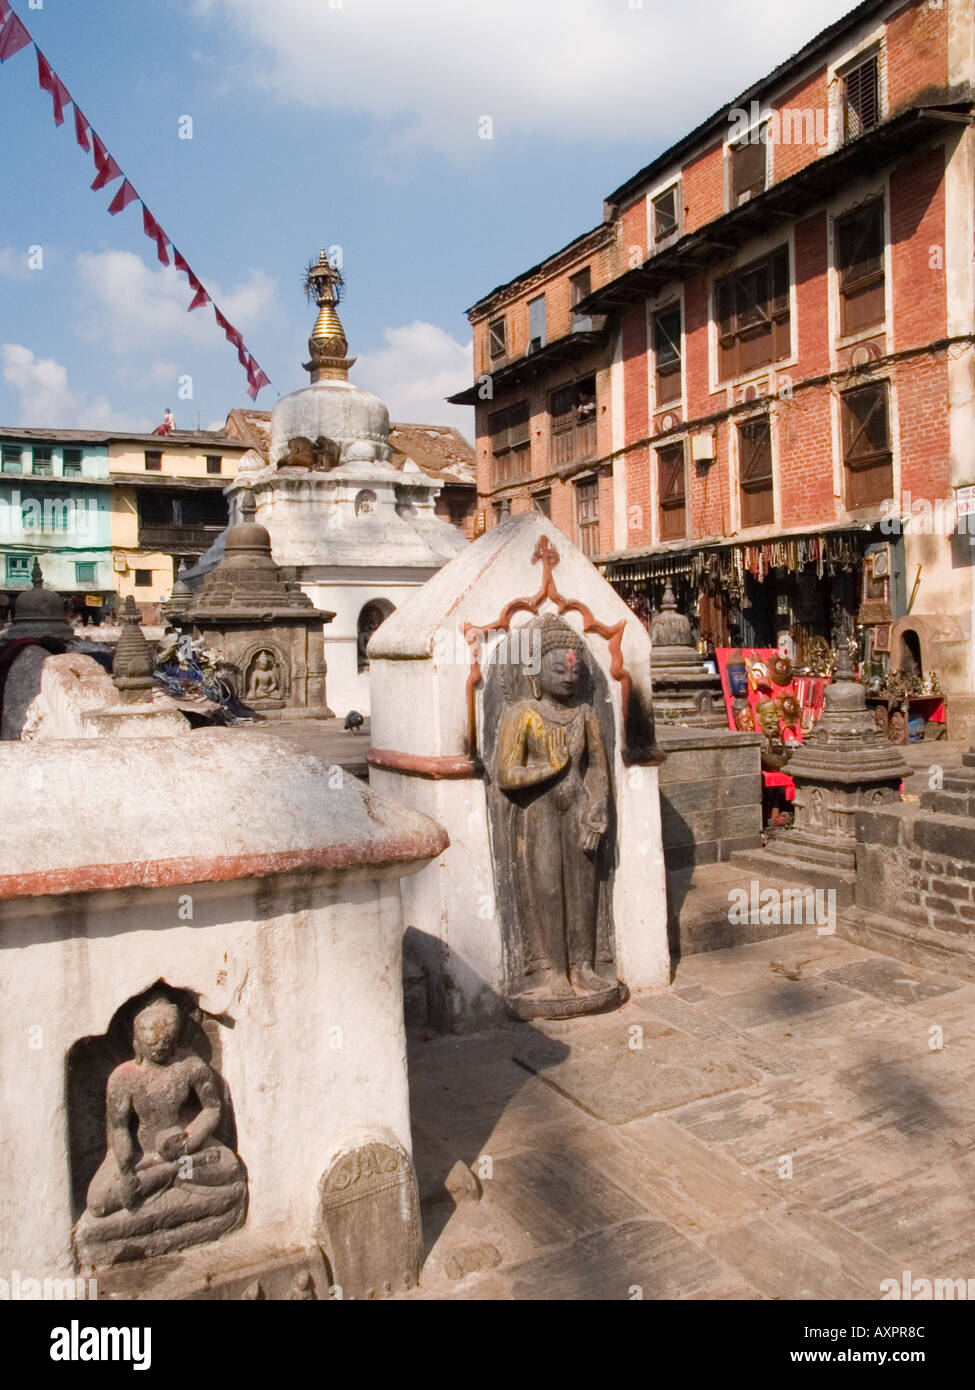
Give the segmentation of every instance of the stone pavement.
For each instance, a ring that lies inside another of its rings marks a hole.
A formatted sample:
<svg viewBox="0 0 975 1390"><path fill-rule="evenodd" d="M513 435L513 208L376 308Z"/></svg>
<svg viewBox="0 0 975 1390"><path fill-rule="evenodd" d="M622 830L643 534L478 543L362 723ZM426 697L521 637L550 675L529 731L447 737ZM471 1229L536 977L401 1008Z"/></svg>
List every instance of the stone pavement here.
<svg viewBox="0 0 975 1390"><path fill-rule="evenodd" d="M921 970L807 929L786 937L685 957L668 994L631 1000L619 1013L560 1024L518 1025L464 1039L414 1032L409 1049L414 1141L428 1253L421 1283L410 1299L877 1299L883 1279L975 1277L975 985ZM445 1178L459 1159L481 1177L482 1199L463 1191L445 1192Z"/></svg>

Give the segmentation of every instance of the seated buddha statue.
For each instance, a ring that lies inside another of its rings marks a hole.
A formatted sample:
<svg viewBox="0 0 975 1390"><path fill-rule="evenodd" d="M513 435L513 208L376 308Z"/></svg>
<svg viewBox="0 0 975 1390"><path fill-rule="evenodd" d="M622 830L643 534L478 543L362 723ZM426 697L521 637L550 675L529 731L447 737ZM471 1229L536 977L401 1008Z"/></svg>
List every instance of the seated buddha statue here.
<svg viewBox="0 0 975 1390"><path fill-rule="evenodd" d="M86 1211L74 1232L80 1259L95 1265L183 1248L235 1228L243 1218L247 1184L240 1159L214 1136L223 1115L218 1075L194 1051L178 1047L184 1020L179 1005L160 995L138 1012L133 1025L133 1058L114 1068L107 1084L107 1151L89 1186Z"/></svg>

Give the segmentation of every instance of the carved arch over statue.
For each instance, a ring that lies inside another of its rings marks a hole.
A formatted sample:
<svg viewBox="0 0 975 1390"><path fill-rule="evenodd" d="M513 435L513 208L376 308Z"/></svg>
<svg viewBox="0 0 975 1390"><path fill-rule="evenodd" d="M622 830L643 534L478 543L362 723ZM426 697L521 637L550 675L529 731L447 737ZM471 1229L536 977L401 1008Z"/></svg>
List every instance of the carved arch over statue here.
<svg viewBox="0 0 975 1390"><path fill-rule="evenodd" d="M265 638L252 642L241 655L238 667L240 674L240 698L246 703L259 708L280 708L286 704L290 693L291 681L290 659L276 641Z"/></svg>

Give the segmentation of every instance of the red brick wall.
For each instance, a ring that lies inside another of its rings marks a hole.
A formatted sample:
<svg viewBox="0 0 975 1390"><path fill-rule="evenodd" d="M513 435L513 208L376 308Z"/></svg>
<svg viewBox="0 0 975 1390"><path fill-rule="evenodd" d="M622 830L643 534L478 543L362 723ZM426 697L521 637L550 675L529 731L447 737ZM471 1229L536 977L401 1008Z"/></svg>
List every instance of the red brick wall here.
<svg viewBox="0 0 975 1390"><path fill-rule="evenodd" d="M725 210L725 187L723 145L720 141L713 145L685 165L683 171L684 233L693 231L722 215Z"/></svg>
<svg viewBox="0 0 975 1390"><path fill-rule="evenodd" d="M824 66L772 104L772 109L781 113L785 109L809 113L809 122L803 124L800 136L793 119L780 117L778 124L779 141L773 144L771 169L773 182L781 182L826 152L826 145L817 143L828 133L828 94L826 70Z"/></svg>
<svg viewBox="0 0 975 1390"><path fill-rule="evenodd" d="M893 306L896 351L945 336L947 320L945 269L944 149L938 148L894 171L890 179L890 214Z"/></svg>
<svg viewBox="0 0 975 1390"><path fill-rule="evenodd" d="M889 114L914 103L914 98L926 89L945 87L948 81L948 13L950 0L943 0L940 6L933 7L924 0L917 0L890 18L887 24L886 57L887 101Z"/></svg>

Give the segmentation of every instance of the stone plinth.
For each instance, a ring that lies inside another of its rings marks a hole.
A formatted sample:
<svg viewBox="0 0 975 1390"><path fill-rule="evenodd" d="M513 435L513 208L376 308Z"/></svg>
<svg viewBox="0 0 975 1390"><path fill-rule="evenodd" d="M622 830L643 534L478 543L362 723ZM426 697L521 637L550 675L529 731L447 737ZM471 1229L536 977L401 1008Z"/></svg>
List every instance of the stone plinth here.
<svg viewBox="0 0 975 1390"><path fill-rule="evenodd" d="M660 729L674 725L721 729L727 729L727 718L723 702L720 675L707 669L694 644L689 619L678 612L672 589L667 585L660 610L651 620L650 633L653 649L651 670L655 711Z"/></svg>
<svg viewBox="0 0 975 1390"><path fill-rule="evenodd" d="M777 835L763 852L736 854L733 862L753 865L765 873L835 889L840 905L852 903L857 872L854 815L865 807L898 802L900 785L910 770L898 752L882 737L866 704L863 686L855 680L848 652L843 649L831 684L824 695L824 714L802 744L797 747L787 766L796 784L794 827Z"/></svg>
<svg viewBox="0 0 975 1390"><path fill-rule="evenodd" d="M73 1271L72 1232L91 1200L92 1177L106 1158L106 1079L132 1052L131 1011L142 997L162 989L186 1001L195 1034L192 1046L216 1078L223 1113L218 1133L229 1181L247 1181L244 1227L226 1241L200 1246L178 1291L194 1294L203 1269L214 1287L231 1287L237 1259L250 1279L264 1254L272 1266L283 1250L314 1244L321 1231L321 1184L336 1148L365 1129L386 1133L409 1158L411 1145L401 985L402 932L400 880L443 852L447 836L428 818L272 736L224 729L169 739L8 744L0 748L7 821L0 891L4 968L0 978L0 1123L6 1160L0 1169L0 1266L64 1277ZM112 1275L114 1292L150 1297L157 1277L150 1258ZM402 1280L402 1246L391 1232L392 1263L380 1284ZM173 1293L173 1255L158 1270L159 1286ZM244 1178L236 1176L228 1152L238 1156Z"/></svg>
<svg viewBox="0 0 975 1390"><path fill-rule="evenodd" d="M553 853L570 856L585 841L598 862L600 943L596 971L614 991L617 978L631 991L665 988L670 979L657 767L661 754L653 739L649 636L644 628L586 558L546 519L536 513L515 516L474 543L383 624L369 644L373 692L370 784L437 818L451 836L451 848L439 862L404 886L411 950L426 970L431 1016L440 1026L470 1030L501 1019L509 1007L520 1014L526 963L511 922L524 919L525 883L513 867L548 860L539 842L548 830L519 830L518 816L554 785L540 780L522 794L507 791L498 771L505 758L521 749L529 763L548 739L554 770L580 754L582 733L571 698L564 711L565 745L540 709L556 710L530 693L533 678L511 671L519 690L506 690L506 668L516 666L537 623L559 614L579 639L567 665L579 664L586 677L588 764L590 771L606 752L609 798L587 790L593 815ZM512 853L505 835L529 835L525 853ZM551 633L541 637L541 680L546 652L559 646ZM576 781L567 786L565 807L582 794Z"/></svg>
<svg viewBox="0 0 975 1390"><path fill-rule="evenodd" d="M695 866L728 860L734 851L762 848L762 784L760 764L761 736L727 730L661 727L658 731L659 743L668 756L659 771L664 858L668 872L686 871Z"/></svg>

